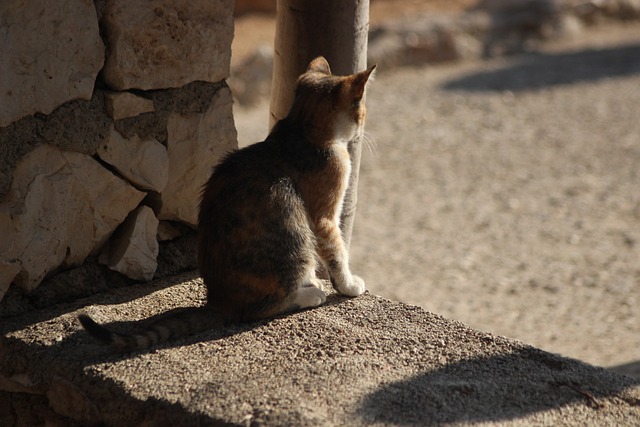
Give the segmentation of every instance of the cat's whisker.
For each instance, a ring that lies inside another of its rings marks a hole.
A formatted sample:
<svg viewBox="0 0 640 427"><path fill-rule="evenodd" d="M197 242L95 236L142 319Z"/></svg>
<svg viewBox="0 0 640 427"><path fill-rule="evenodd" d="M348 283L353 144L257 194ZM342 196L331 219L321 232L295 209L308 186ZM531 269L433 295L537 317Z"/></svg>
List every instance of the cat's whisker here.
<svg viewBox="0 0 640 427"><path fill-rule="evenodd" d="M372 135L365 131L362 134L362 141L364 146L368 149L369 153L373 155L373 154L377 153L378 148L377 144Z"/></svg>

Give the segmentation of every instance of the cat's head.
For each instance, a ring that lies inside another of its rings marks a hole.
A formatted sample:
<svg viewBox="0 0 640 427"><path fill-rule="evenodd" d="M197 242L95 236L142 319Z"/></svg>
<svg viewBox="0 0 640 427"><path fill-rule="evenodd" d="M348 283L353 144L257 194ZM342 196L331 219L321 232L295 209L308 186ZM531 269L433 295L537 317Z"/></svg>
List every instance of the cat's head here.
<svg viewBox="0 0 640 427"><path fill-rule="evenodd" d="M375 65L364 71L355 74L344 76L338 76L332 75L329 64L324 57L318 57L310 62L306 71L298 78L295 95L294 102L289 116L303 122L304 126L314 130L328 140L338 140L349 141L364 125L366 113L364 98L367 83L371 78Z"/></svg>

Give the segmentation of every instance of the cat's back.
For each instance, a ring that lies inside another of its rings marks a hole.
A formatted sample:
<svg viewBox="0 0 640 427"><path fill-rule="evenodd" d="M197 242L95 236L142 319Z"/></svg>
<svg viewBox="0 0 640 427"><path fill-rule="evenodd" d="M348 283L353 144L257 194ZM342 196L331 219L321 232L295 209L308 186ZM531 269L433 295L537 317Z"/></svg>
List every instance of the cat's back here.
<svg viewBox="0 0 640 427"><path fill-rule="evenodd" d="M281 139L269 139L231 153L216 167L204 188L200 205L199 228L203 236L229 236L231 229L240 230L263 230L267 224L275 229L286 228L292 217L296 217L295 222L306 221L306 215L304 205L299 195L296 183L300 174L296 159L303 158L304 154L296 152L295 145Z"/></svg>
<svg viewBox="0 0 640 427"><path fill-rule="evenodd" d="M263 141L228 154L214 169L203 190L201 205L201 211L211 204L241 202L249 197L254 198L262 194L276 181L287 173L283 161L278 159L278 147L267 141Z"/></svg>
<svg viewBox="0 0 640 427"><path fill-rule="evenodd" d="M282 172L283 165L281 157L279 144L266 140L251 145L235 151L228 154L214 169L211 179L230 179L243 180L252 177L256 179L262 176L265 178Z"/></svg>
<svg viewBox="0 0 640 427"><path fill-rule="evenodd" d="M207 197L221 197L240 196L247 193L266 195L273 186L284 181L290 181L293 185L305 174L322 167L326 158L315 148L306 143L301 135L292 127L282 123L277 131L273 133L264 141L246 147L231 153L219 164L215 167L213 173L205 187L203 195L203 205L207 202Z"/></svg>
<svg viewBox="0 0 640 427"><path fill-rule="evenodd" d="M230 294L245 292L248 299L261 298L262 292L255 287L274 285L263 283L265 277L278 278L277 282L285 284L286 293L290 292L289 286L296 282L298 275L313 262L313 238L309 227L305 206L296 188L286 153L280 141L268 140L231 153L216 167L204 190L200 208L198 239L198 255L200 272L208 288L210 303L234 306L239 300ZM227 304L231 300L236 302Z"/></svg>

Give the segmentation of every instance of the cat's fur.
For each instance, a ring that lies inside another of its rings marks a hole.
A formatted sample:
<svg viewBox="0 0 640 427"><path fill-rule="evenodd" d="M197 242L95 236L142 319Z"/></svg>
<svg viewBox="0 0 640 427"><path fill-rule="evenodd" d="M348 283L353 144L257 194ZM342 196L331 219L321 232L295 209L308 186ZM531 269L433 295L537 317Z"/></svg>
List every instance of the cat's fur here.
<svg viewBox="0 0 640 427"><path fill-rule="evenodd" d="M345 295L356 296L365 291L364 281L350 272L348 253L340 233L340 216L351 169L347 143L362 131L366 112L363 99L366 84L375 66L363 72L348 76L333 76L326 60L320 57L312 61L298 80L293 105L287 117L277 123L265 141L229 154L215 169L204 189L200 206L198 232L199 241L198 254L199 268L208 292L206 307L170 317L138 335L129 336L117 334L96 323L86 315L80 315L80 322L90 334L122 351L144 348L172 337L185 335L209 328L216 323L257 320L292 311L319 306L327 297L318 286L317 259L323 263L336 290Z"/></svg>

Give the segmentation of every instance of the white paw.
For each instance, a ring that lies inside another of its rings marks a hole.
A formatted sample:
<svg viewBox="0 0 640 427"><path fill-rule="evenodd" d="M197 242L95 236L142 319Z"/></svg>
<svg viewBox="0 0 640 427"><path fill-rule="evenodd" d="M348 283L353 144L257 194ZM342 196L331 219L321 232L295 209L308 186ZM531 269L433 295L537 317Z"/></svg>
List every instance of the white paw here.
<svg viewBox="0 0 640 427"><path fill-rule="evenodd" d="M303 287L298 290L295 298L294 303L298 308L302 309L307 308L316 307L322 304L326 301L326 294L322 290L317 288L314 286L310 286L308 287Z"/></svg>
<svg viewBox="0 0 640 427"><path fill-rule="evenodd" d="M348 284L341 286L337 289L341 294L354 297L362 294L365 290L365 283L363 279L358 276L353 275L351 280Z"/></svg>

